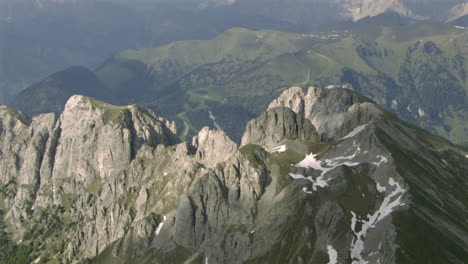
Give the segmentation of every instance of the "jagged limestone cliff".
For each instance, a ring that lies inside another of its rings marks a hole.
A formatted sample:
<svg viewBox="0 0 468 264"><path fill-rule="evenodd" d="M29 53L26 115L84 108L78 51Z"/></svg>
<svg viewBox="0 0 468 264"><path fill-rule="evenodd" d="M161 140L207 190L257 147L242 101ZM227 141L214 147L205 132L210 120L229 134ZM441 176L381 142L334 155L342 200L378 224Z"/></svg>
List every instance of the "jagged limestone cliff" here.
<svg viewBox="0 0 468 264"><path fill-rule="evenodd" d="M9 108L0 108L1 173L0 178L0 210L4 212L5 229L14 243L31 247L30 259L47 263L422 263L446 261L461 264L468 256L467 194L468 180L464 172L468 169L468 160L463 149L400 121L367 99L349 90L309 88L305 94L302 88L294 87L285 91L261 116L248 123L240 148L223 133L205 128L189 143L178 141L173 124L138 106L117 107L82 96L72 96L59 119L50 114L29 118Z"/></svg>
<svg viewBox="0 0 468 264"><path fill-rule="evenodd" d="M293 87L287 90L269 105L269 109L282 106L288 108L310 120L317 130L323 140L332 140L344 136L356 127L374 121L382 119L384 112L381 108L367 99L347 89L326 89L310 87L305 94L301 87Z"/></svg>

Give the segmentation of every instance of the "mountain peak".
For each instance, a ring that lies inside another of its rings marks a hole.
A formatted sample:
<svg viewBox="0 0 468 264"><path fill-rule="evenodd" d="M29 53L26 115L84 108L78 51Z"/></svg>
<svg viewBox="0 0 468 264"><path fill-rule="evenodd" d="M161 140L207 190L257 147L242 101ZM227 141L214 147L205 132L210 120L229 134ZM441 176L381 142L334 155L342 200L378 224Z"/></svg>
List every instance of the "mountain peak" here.
<svg viewBox="0 0 468 264"><path fill-rule="evenodd" d="M80 108L91 109L91 108L93 105L91 102L90 98L82 95L72 95L66 103L64 109L66 111L72 111L76 108Z"/></svg>
<svg viewBox="0 0 468 264"><path fill-rule="evenodd" d="M317 143L319 140L319 136L315 128L309 120L304 118L303 113L296 113L289 108L281 106L271 108L257 118L250 121L247 125L246 131L242 138L242 145L254 144L259 145L269 151L282 144L285 144L291 141L295 141L313 143Z"/></svg>
<svg viewBox="0 0 468 264"><path fill-rule="evenodd" d="M80 95L72 95L66 103L62 115L62 119L69 116L73 116L73 118L79 118L79 116L87 116L91 119L95 119L96 117L100 117L104 123L119 123L124 121L124 115L133 106L117 106L106 103L86 96Z"/></svg>
<svg viewBox="0 0 468 264"><path fill-rule="evenodd" d="M235 153L237 149L237 144L232 141L226 134L223 130L212 130L208 127L204 127L199 133L198 135L194 137L192 141L192 145L197 148L196 155L199 161L208 165L209 166L213 166L217 164L225 161L231 157Z"/></svg>
<svg viewBox="0 0 468 264"><path fill-rule="evenodd" d="M287 107L309 119L315 127L323 140L334 140L347 134L357 126L381 119L385 112L378 106L362 96L348 89L340 88L325 88L309 87L306 94L301 87L293 87L283 92L280 96L269 105L269 109L280 106Z"/></svg>

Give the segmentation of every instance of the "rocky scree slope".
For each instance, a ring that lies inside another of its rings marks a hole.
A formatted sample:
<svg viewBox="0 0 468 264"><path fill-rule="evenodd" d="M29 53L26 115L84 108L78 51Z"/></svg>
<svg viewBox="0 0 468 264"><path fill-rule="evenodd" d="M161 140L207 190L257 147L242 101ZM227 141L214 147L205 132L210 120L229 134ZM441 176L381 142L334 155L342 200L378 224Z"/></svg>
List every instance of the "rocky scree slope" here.
<svg viewBox="0 0 468 264"><path fill-rule="evenodd" d="M174 124L136 105L117 107L82 96L71 96L58 120L50 113L30 119L8 107L0 107L1 174L0 179L0 204L4 225L0 225L12 243L31 247L29 259L45 263L379 263L463 263L468 257L467 194L468 181L464 172L468 169L468 159L463 149L399 120L374 103L350 90L310 88L305 92L294 86L272 102L265 113L249 122L239 148L223 131L204 128L190 143L178 141Z"/></svg>

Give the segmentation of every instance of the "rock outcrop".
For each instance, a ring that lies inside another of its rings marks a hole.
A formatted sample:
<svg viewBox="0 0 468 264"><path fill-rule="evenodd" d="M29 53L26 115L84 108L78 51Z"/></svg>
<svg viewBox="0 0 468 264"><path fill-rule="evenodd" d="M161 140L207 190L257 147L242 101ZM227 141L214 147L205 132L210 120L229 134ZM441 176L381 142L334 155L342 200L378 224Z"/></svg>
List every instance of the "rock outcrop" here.
<svg viewBox="0 0 468 264"><path fill-rule="evenodd" d="M310 121L304 118L303 114L297 114L290 109L285 107L277 107L269 110L258 117L250 121L247 125L246 131L242 139L242 145L255 144L259 145L268 150L270 150L277 146L282 142L286 140L298 140L298 141L314 143L319 142L319 136Z"/></svg>
<svg viewBox="0 0 468 264"><path fill-rule="evenodd" d="M118 183L123 182L124 170L128 168L143 147L169 146L179 142L177 136L170 130L168 121L160 118L138 106L117 107L82 96L71 96L59 120L52 114L39 115L31 120L11 109L5 107L1 108L2 124L1 143L3 147L0 165L2 169L1 185L8 187L9 194L4 198L4 202L10 210L6 218L19 237L24 236L31 217L35 215L40 218L43 213L51 208L71 207L75 213L70 213L71 221L76 220L83 221L87 217L90 221L81 223L88 232L65 234L75 236L63 254L73 257L83 241L91 241L81 248L83 256L93 256L111 242L122 236L125 225L129 224L130 218L122 208L114 207L109 217L102 209L107 205L114 204L117 196L125 192ZM99 199L92 198L99 193ZM94 231L101 228L103 232Z"/></svg>
<svg viewBox="0 0 468 264"><path fill-rule="evenodd" d="M228 137L224 131L218 130L212 131L208 127L204 127L199 133L199 134L192 139L192 144L197 150L196 154L198 162L200 162L209 166L214 166L219 163L227 161L237 150L237 145Z"/></svg>
<svg viewBox="0 0 468 264"><path fill-rule="evenodd" d="M321 88L309 87L306 94L301 87L292 87L284 92L275 100L269 105L268 109L282 106L288 108L310 120L323 140L327 141L337 139L347 134L356 127L374 121L379 120L383 118L384 112L381 108L367 99L350 90L337 88L325 89Z"/></svg>

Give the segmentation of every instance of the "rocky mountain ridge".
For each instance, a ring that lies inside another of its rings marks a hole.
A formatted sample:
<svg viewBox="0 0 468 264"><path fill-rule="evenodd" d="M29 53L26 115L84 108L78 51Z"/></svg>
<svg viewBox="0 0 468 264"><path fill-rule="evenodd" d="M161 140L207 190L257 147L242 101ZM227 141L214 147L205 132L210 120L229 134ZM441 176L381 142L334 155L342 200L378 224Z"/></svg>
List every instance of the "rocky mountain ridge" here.
<svg viewBox="0 0 468 264"><path fill-rule="evenodd" d="M292 87L273 102L265 113L249 122L240 147L228 138L224 132L205 128L189 143L178 140L174 124L137 105L118 107L83 96L72 96L58 120L51 114L44 114L31 119L6 106L0 109L0 136L1 146L0 209L4 214L5 229L12 243L31 247L30 259L45 263L275 263L409 263L448 260L452 263L461 263L468 256L467 197L464 191L468 185L464 172L468 167L468 160L463 149L399 120L369 100L352 91L338 88L327 89L310 87L305 93L300 87Z"/></svg>

